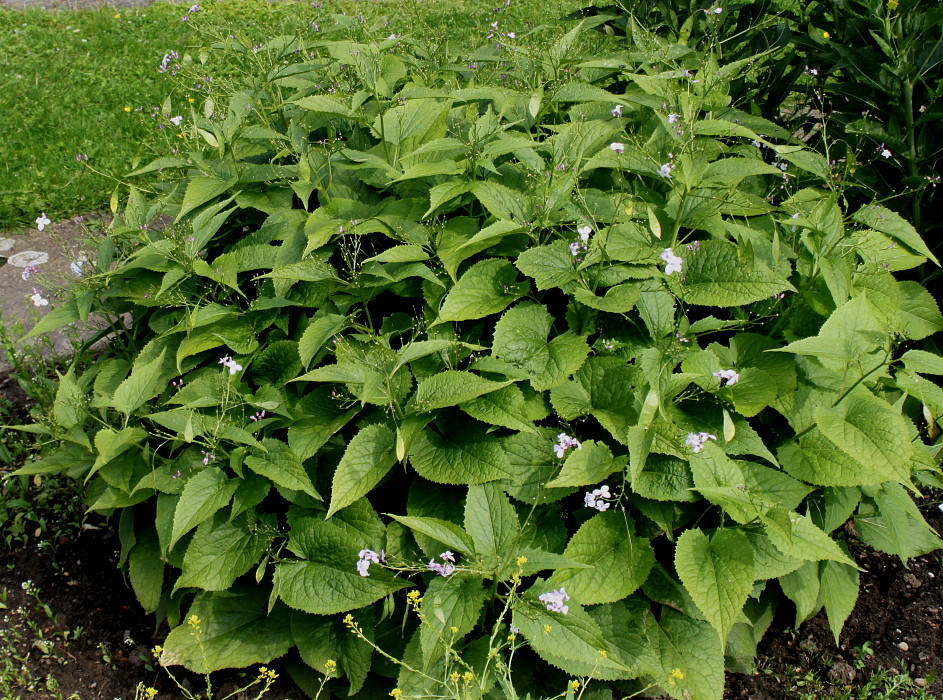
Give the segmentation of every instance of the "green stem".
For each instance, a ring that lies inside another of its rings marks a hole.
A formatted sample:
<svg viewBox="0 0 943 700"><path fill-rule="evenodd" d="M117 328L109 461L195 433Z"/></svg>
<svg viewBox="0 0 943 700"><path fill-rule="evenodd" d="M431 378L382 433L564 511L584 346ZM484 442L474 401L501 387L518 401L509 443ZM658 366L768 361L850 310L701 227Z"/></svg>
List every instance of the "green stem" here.
<svg viewBox="0 0 943 700"><path fill-rule="evenodd" d="M915 131L913 101L913 84L910 79L904 82L903 98L904 106L905 126L907 138L909 173L912 178L918 177L917 158L915 139ZM918 190L913 196L913 221L915 228L919 231L921 226L920 205L921 194Z"/></svg>

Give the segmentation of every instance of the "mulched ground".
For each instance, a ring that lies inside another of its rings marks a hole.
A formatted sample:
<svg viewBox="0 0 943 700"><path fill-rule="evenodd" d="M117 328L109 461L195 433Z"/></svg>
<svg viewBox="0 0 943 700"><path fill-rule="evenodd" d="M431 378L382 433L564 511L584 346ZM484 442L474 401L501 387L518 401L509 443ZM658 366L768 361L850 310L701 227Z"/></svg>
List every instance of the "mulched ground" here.
<svg viewBox="0 0 943 700"><path fill-rule="evenodd" d="M56 553L57 567L46 554L25 550L0 554L0 596L5 589L7 609L0 609L0 639L19 640L18 654L28 659L22 679L33 678L33 689L6 698L39 699L67 698L74 692L81 700L104 699L132 700L137 684L158 687L161 699L174 700L183 696L152 661L148 652L167 632L153 627L153 618L143 614L115 565L118 546L117 536L106 530L88 530L73 540L62 540ZM868 571L862 575L862 593L842 636L841 648L835 648L826 620L821 614L792 634L787 629L788 619L771 629L761 649L760 673L752 676L731 675L726 697L759 700L795 700L795 690L781 679L800 677L810 669L824 669L836 687L861 685L875 668L906 668L914 678L926 678L943 670L941 616L943 601L941 558L939 552L910 562L910 569L903 568L899 560L881 554L861 550L854 552L860 565ZM283 675L266 697L275 699L304 697ZM39 600L50 608L53 620L21 586L27 580L37 587ZM928 505L928 519L938 530L943 529L943 513ZM237 688L238 677L215 679L223 694ZM38 626L49 646L35 645L30 624ZM927 689L943 696L943 680L936 680ZM871 657L855 651L867 642L874 653ZM55 692L46 689L47 678L52 676ZM187 680L196 691L201 687L196 679ZM79 625L83 629L76 640L72 633ZM792 612L783 604L784 619Z"/></svg>

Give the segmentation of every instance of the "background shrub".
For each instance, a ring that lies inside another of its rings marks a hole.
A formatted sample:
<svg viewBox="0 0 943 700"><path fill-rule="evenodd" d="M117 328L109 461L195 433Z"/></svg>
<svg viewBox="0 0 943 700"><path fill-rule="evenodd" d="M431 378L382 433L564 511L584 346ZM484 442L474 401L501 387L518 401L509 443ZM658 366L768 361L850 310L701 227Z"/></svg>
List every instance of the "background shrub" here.
<svg viewBox="0 0 943 700"><path fill-rule="evenodd" d="M629 48L584 30L605 18L588 19L561 37L496 28L491 43L468 58L438 39L398 35L354 17L336 16L332 25L255 44L226 36L212 47L244 59L253 71L240 89L192 103L167 102L166 115L180 115L181 149L141 169L108 236L98 241L84 278L32 333L100 314L132 319L93 368L63 374L47 428L57 445L21 474L67 473L84 481L91 510L119 514L123 561L140 602L172 624L160 661L202 672L266 662L295 650L308 669L331 676L333 693L513 697L516 688L538 696L557 695L571 679L594 680L593 697L645 689L678 697L721 698L725 667L748 668L778 602L791 599L800 621L824 605L836 637L857 596L858 572L844 545L849 517L864 543L906 559L941 545L910 497L921 484L940 484L929 432L943 404L931 374L943 374L940 358L919 345L943 326L938 306L923 286L896 276L935 258L911 224L878 202L850 209L830 163L778 124L739 108L731 87L766 70L763 55L722 62L708 44L686 47L635 26ZM167 230L149 225L162 213L174 217Z"/></svg>

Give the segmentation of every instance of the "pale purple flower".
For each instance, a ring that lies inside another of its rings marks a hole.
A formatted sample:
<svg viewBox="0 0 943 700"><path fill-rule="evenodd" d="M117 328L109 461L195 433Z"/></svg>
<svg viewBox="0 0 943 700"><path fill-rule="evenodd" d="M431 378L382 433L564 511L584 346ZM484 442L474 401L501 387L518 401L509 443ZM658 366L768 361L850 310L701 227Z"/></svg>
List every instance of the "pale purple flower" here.
<svg viewBox="0 0 943 700"><path fill-rule="evenodd" d="M620 154L624 153L625 147L623 143L618 142L614 142L610 144L609 148L616 153Z"/></svg>
<svg viewBox="0 0 943 700"><path fill-rule="evenodd" d="M46 226L52 223L50 219L47 218L44 212L38 217L34 220L39 231L43 231Z"/></svg>
<svg viewBox="0 0 943 700"><path fill-rule="evenodd" d="M456 567L454 566L455 558L454 552L447 551L440 554L440 558L446 563L442 564L437 563L434 558L429 561L428 569L444 577L447 577L455 571Z"/></svg>
<svg viewBox="0 0 943 700"><path fill-rule="evenodd" d="M673 253L672 248L666 248L659 256L666 264L664 272L666 275L670 275L675 272L681 273L683 263L683 259Z"/></svg>
<svg viewBox="0 0 943 700"><path fill-rule="evenodd" d="M618 104L611 110L611 115L614 117L622 117L623 115L622 109L622 105Z"/></svg>
<svg viewBox="0 0 943 700"><path fill-rule="evenodd" d="M671 113L667 115L667 120L668 124L675 124L681 117L681 115L675 113Z"/></svg>
<svg viewBox="0 0 943 700"><path fill-rule="evenodd" d="M564 433L558 435L557 443L553 447L556 457L562 459L565 455L566 450L574 447L580 450L582 449L581 443L574 438L569 436Z"/></svg>
<svg viewBox="0 0 943 700"><path fill-rule="evenodd" d="M29 279L31 275L37 272L37 267L33 265L29 265L25 267L21 274L21 277L24 281Z"/></svg>
<svg viewBox="0 0 943 700"><path fill-rule="evenodd" d="M208 465L210 461L215 461L215 455L207 452L201 449L201 452L204 456L202 461L204 465Z"/></svg>
<svg viewBox="0 0 943 700"><path fill-rule="evenodd" d="M715 376L726 382L722 386L731 386L737 383L740 379L738 372L732 369L722 369L717 372L711 373Z"/></svg>
<svg viewBox="0 0 943 700"><path fill-rule="evenodd" d="M170 122L175 126L179 126L183 119L183 117L181 116L174 116L169 119Z"/></svg>
<svg viewBox="0 0 943 700"><path fill-rule="evenodd" d="M192 13L197 12L200 10L200 6L198 2L192 5L188 10L188 14Z"/></svg>
<svg viewBox="0 0 943 700"><path fill-rule="evenodd" d="M361 577L369 577L369 570L370 562L380 564L381 558L374 550L364 549L358 553L358 561L356 565L356 568Z"/></svg>
<svg viewBox="0 0 943 700"><path fill-rule="evenodd" d="M236 362L233 358L227 356L219 359L219 364L221 364L228 368L230 375L234 375L244 368Z"/></svg>
<svg viewBox="0 0 943 700"><path fill-rule="evenodd" d="M583 226L577 229L580 239L583 243L588 242L593 229L589 225Z"/></svg>
<svg viewBox="0 0 943 700"><path fill-rule="evenodd" d="M881 144L878 150L880 151L880 155L885 158L892 158L892 152L883 145L885 144Z"/></svg>
<svg viewBox="0 0 943 700"><path fill-rule="evenodd" d="M698 433L689 433L686 438L685 443L693 448L693 452L696 453L700 452L703 448L704 444L709 440L717 440L717 437L711 434L704 432L700 432Z"/></svg>
<svg viewBox="0 0 943 700"><path fill-rule="evenodd" d="M667 163L663 164L659 167L658 174L667 179L672 179L671 171L676 167L670 162Z"/></svg>
<svg viewBox="0 0 943 700"><path fill-rule="evenodd" d="M610 506L608 500L612 498L608 485L602 485L601 487L585 493L584 498L584 503L586 507L593 508L601 512L606 511Z"/></svg>
<svg viewBox="0 0 943 700"><path fill-rule="evenodd" d="M560 589L556 589L548 593L541 594L538 598L541 602L545 604L548 611L560 613L566 615L568 612L568 606L563 604L571 599L562 586Z"/></svg>
<svg viewBox="0 0 943 700"><path fill-rule="evenodd" d="M264 418L266 414L266 410L262 410L256 413L250 417L250 421L256 422Z"/></svg>

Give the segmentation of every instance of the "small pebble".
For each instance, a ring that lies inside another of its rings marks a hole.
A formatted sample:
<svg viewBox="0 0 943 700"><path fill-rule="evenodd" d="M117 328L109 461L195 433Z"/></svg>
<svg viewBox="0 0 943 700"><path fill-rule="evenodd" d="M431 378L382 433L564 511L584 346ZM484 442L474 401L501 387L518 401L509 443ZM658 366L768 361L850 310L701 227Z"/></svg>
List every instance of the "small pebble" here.
<svg viewBox="0 0 943 700"><path fill-rule="evenodd" d="M918 678L914 679L914 684L918 687L923 688L926 684L926 680L923 678Z"/></svg>
<svg viewBox="0 0 943 700"><path fill-rule="evenodd" d="M897 644L898 648L903 651L908 651L909 649L909 645L905 642L901 642Z"/></svg>

